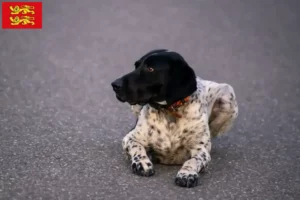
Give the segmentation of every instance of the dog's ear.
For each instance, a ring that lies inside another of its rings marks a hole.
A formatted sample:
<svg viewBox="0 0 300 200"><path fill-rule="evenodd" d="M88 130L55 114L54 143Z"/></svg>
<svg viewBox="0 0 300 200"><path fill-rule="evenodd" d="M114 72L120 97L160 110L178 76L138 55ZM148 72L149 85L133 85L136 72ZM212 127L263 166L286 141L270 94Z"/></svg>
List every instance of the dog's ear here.
<svg viewBox="0 0 300 200"><path fill-rule="evenodd" d="M169 52L171 53L168 53L170 57L170 67L169 80L167 84L166 99L168 105L171 105L177 101L181 100L190 95L195 91L196 91L197 87L196 76L194 71L188 64L184 59L182 56L177 53L173 52Z"/></svg>
<svg viewBox="0 0 300 200"><path fill-rule="evenodd" d="M163 49L156 49L151 51L150 51L147 53L134 63L135 67L136 70L142 63L146 58L153 54L158 53L165 52L169 50Z"/></svg>

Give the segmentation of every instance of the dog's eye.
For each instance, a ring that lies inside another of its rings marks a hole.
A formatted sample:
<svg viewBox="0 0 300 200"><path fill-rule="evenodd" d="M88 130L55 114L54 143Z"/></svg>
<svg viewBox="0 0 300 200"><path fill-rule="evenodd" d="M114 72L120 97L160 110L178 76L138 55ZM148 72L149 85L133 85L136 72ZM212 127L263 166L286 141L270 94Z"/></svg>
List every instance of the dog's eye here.
<svg viewBox="0 0 300 200"><path fill-rule="evenodd" d="M149 67L147 68L146 68L148 72L153 72L155 70L153 68Z"/></svg>

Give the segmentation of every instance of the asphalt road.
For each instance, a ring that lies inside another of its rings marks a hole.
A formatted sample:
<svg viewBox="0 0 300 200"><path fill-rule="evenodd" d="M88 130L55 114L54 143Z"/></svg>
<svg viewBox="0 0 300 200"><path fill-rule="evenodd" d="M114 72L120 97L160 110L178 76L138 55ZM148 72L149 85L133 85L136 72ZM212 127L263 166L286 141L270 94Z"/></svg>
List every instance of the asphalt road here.
<svg viewBox="0 0 300 200"><path fill-rule="evenodd" d="M131 0L49 0L43 2L43 30L1 30L0 35L0 200L44 200L135 199L154 200L158 199L219 200L289 200L300 199L300 67L300 2L296 0L152 0L135 1ZM119 103L115 98L109 82L133 69L133 63L139 56L154 48L167 48L181 53L201 78L230 83L234 87L239 103L239 116L233 129L227 134L213 140L212 162L208 172L201 176L202 185L191 189L186 189L175 186L174 179L179 166L156 166L156 175L149 178L132 175L121 149L121 139L132 127L135 121L126 104Z"/></svg>

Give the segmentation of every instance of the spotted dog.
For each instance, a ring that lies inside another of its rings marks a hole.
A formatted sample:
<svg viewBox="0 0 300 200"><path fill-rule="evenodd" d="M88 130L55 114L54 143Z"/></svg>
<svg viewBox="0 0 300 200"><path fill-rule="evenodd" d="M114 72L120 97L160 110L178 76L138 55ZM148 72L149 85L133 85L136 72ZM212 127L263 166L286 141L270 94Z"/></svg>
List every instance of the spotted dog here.
<svg viewBox="0 0 300 200"><path fill-rule="evenodd" d="M163 49L158 49L149 52L135 62L135 70L112 82L112 86L118 100L122 102L130 103L132 112L136 114L137 120L135 127L123 139L122 146L131 160L133 173L142 176L151 176L155 173L153 163L172 164L177 164L182 165L175 178L175 184L182 187L195 187L198 183L199 173L207 167L211 159L210 153L211 149L211 138L228 131L231 127L238 114L238 106L233 88L228 84L204 80L196 76L194 71L179 53L170 51Z"/></svg>

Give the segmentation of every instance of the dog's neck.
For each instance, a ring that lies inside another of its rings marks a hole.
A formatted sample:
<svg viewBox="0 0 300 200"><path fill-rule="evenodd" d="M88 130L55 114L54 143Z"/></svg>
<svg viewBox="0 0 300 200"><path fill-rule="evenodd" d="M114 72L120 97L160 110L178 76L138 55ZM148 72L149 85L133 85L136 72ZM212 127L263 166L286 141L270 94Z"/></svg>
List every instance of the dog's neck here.
<svg viewBox="0 0 300 200"><path fill-rule="evenodd" d="M178 108L179 108L185 104L186 102L190 100L190 96L188 96L183 99L178 101L177 101L174 103L170 105L169 104L168 106L166 101L164 101L153 103L149 103L150 106L158 110L160 109L164 109L168 111L171 114L178 118L180 118L183 116L177 112Z"/></svg>

